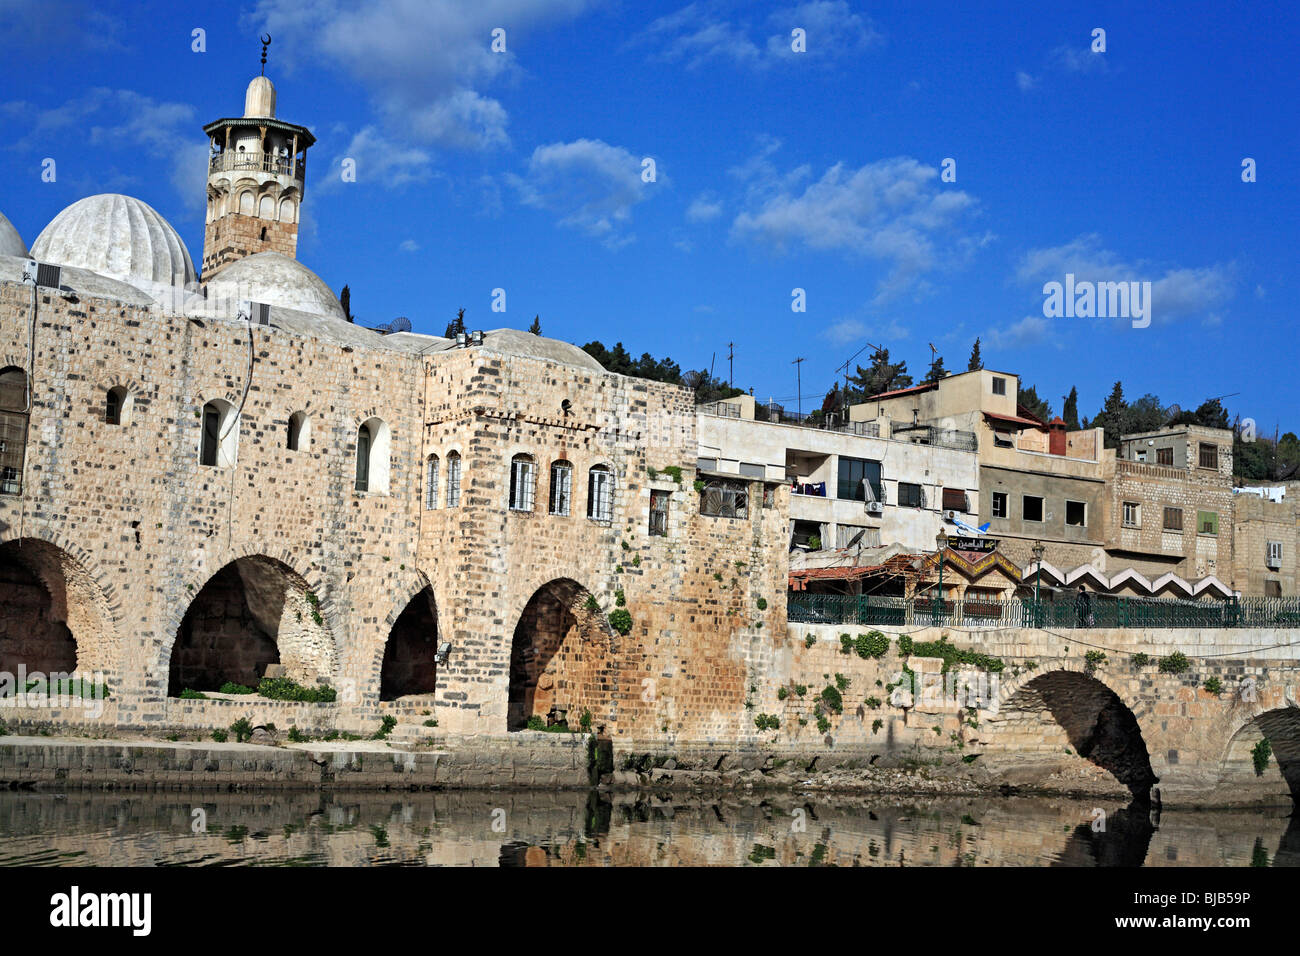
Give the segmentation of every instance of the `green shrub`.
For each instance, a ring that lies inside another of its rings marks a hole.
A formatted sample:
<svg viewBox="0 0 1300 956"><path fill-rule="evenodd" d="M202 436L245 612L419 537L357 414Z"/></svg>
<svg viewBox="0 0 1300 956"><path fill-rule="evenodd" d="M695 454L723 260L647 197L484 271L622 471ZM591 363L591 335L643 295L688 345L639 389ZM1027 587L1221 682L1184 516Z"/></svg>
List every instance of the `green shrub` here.
<svg viewBox="0 0 1300 956"><path fill-rule="evenodd" d="M526 726L527 730L545 731L547 726L543 718L538 715L531 715L528 719Z"/></svg>
<svg viewBox="0 0 1300 956"><path fill-rule="evenodd" d="M879 731L883 726L883 720L878 718L873 720L872 727L872 731L873 735L879 732Z"/></svg>
<svg viewBox="0 0 1300 956"><path fill-rule="evenodd" d="M1267 768L1272 751L1270 742L1267 738L1263 738L1252 748L1252 758L1255 771L1258 776L1262 775Z"/></svg>
<svg viewBox="0 0 1300 956"><path fill-rule="evenodd" d="M315 703L329 703L336 701L337 693L334 688L322 685L310 688L300 685L288 678L262 678L257 689L257 695L270 699Z"/></svg>
<svg viewBox="0 0 1300 956"><path fill-rule="evenodd" d="M958 648L949 643L946 636L941 636L937 641L912 644L911 653L917 657L939 658L943 660L942 672L946 673L954 663L972 665L993 673L1000 673L1006 666L1001 659L975 652Z"/></svg>
<svg viewBox="0 0 1300 956"><path fill-rule="evenodd" d="M181 693L180 698L183 699L208 699L206 694L189 688L184 688Z"/></svg>
<svg viewBox="0 0 1300 956"><path fill-rule="evenodd" d="M621 607L626 605L625 593L621 588L615 592L615 600L616 606Z"/></svg>
<svg viewBox="0 0 1300 956"><path fill-rule="evenodd" d="M805 646L810 649L817 641L817 637L813 634L808 634L805 638Z"/></svg>
<svg viewBox="0 0 1300 956"><path fill-rule="evenodd" d="M251 739L253 728L247 718L241 718L230 726L230 731L235 737L236 741L242 743Z"/></svg>
<svg viewBox="0 0 1300 956"><path fill-rule="evenodd" d="M756 600L756 605L759 611L764 611L768 608L768 603L766 599L762 597L758 597Z"/></svg>
<svg viewBox="0 0 1300 956"><path fill-rule="evenodd" d="M663 473L667 475L676 483L680 485L682 481L682 468L679 466L672 465L664 467Z"/></svg>
<svg viewBox="0 0 1300 956"><path fill-rule="evenodd" d="M589 709L584 709L579 721L580 729L583 733L591 733L593 724L593 718Z"/></svg>
<svg viewBox="0 0 1300 956"><path fill-rule="evenodd" d="M849 634L845 633L840 635L840 642L841 644L840 653L847 655L853 652L853 639Z"/></svg>
<svg viewBox="0 0 1300 956"><path fill-rule="evenodd" d="M834 687L829 685L823 689L820 696L822 700L830 710L837 714L842 713L843 707L843 700L840 691Z"/></svg>
<svg viewBox="0 0 1300 956"><path fill-rule="evenodd" d="M783 687L778 688L777 693L778 700L784 701L789 695L789 692L786 687L782 686Z"/></svg>
<svg viewBox="0 0 1300 956"><path fill-rule="evenodd" d="M1140 652L1131 656L1132 664L1136 667L1142 667L1147 665L1150 659L1148 654Z"/></svg>
<svg viewBox="0 0 1300 956"><path fill-rule="evenodd" d="M381 727L373 734L372 739L384 739L388 737L397 724L397 719L391 715L384 715L381 719Z"/></svg>
<svg viewBox="0 0 1300 956"><path fill-rule="evenodd" d="M1182 652L1176 651L1165 657L1160 659L1158 666L1159 671L1163 673L1178 674L1184 673L1190 668L1191 664L1188 658Z"/></svg>
<svg viewBox="0 0 1300 956"><path fill-rule="evenodd" d="M625 608L619 607L609 614L608 619L611 627L621 635L625 635L629 633L632 628L633 621L629 611Z"/></svg>
<svg viewBox="0 0 1300 956"><path fill-rule="evenodd" d="M779 729L780 723L778 718L774 715L760 714L755 719L755 726L761 731L770 729L775 730Z"/></svg>
<svg viewBox="0 0 1300 956"><path fill-rule="evenodd" d="M796 695L802 697L806 694L807 690L807 686L803 684L796 684L794 687L794 691Z"/></svg>
<svg viewBox="0 0 1300 956"><path fill-rule="evenodd" d="M226 742L228 739L228 735L226 731L222 730L214 730L211 735L213 740L216 742Z"/></svg>
<svg viewBox="0 0 1300 956"><path fill-rule="evenodd" d="M1103 651L1097 650L1088 650L1085 655L1085 673L1089 675L1093 674L1099 665L1107 660L1107 656Z"/></svg>
<svg viewBox="0 0 1300 956"><path fill-rule="evenodd" d="M255 693L254 688L228 681L221 685L219 692L225 694L235 694L242 695Z"/></svg>
<svg viewBox="0 0 1300 956"><path fill-rule="evenodd" d="M841 693L846 690L851 682L846 676L837 672L835 675L835 682L837 688Z"/></svg>
<svg viewBox="0 0 1300 956"><path fill-rule="evenodd" d="M866 697L865 704L871 709L877 709L882 705L882 701L878 698L874 696Z"/></svg>
<svg viewBox="0 0 1300 956"><path fill-rule="evenodd" d="M857 636L855 643L855 648L858 656L864 659L874 658L878 659L883 657L887 652L889 647L889 638L877 629Z"/></svg>
<svg viewBox="0 0 1300 956"><path fill-rule="evenodd" d="M308 742L311 738L294 726L289 729L287 736L288 741L296 743Z"/></svg>
<svg viewBox="0 0 1300 956"><path fill-rule="evenodd" d="M913 639L910 635L902 634L898 638L898 647L900 655L905 656L909 656L913 653L914 645Z"/></svg>
<svg viewBox="0 0 1300 956"><path fill-rule="evenodd" d="M1211 676L1205 680L1203 686L1208 692L1217 696L1222 693L1222 682L1218 676Z"/></svg>
<svg viewBox="0 0 1300 956"><path fill-rule="evenodd" d="M585 610L592 613L599 612L600 608L599 604L593 595L588 595L584 605Z"/></svg>
<svg viewBox="0 0 1300 956"><path fill-rule="evenodd" d="M423 726L431 728L434 728L438 726L438 721L435 719L428 719L423 722Z"/></svg>
<svg viewBox="0 0 1300 956"><path fill-rule="evenodd" d="M825 734L830 730L830 723L825 715L819 715L817 721L817 726L820 733Z"/></svg>
<svg viewBox="0 0 1300 956"><path fill-rule="evenodd" d="M705 489L705 482L701 479L697 479L693 483L694 490L698 493L702 494Z"/></svg>

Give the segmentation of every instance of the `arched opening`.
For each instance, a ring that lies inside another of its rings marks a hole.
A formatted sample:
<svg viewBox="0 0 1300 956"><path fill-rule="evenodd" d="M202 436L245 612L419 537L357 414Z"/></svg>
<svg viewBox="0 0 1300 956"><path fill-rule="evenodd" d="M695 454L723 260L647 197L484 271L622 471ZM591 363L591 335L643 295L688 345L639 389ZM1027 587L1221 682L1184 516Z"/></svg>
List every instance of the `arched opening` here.
<svg viewBox="0 0 1300 956"><path fill-rule="evenodd" d="M0 494L20 494L24 464L28 419L29 402L26 373L20 368L11 366L0 370Z"/></svg>
<svg viewBox="0 0 1300 956"><path fill-rule="evenodd" d="M601 522L610 522L613 516L613 475L606 465L596 465L590 469L589 474L587 515L589 519Z"/></svg>
<svg viewBox="0 0 1300 956"><path fill-rule="evenodd" d="M306 412L299 411L292 414L288 421L287 448L291 451L310 451L310 419Z"/></svg>
<svg viewBox="0 0 1300 956"><path fill-rule="evenodd" d="M541 587L530 599L521 614L513 636L509 678L507 727L511 731L525 729L533 716L546 721L552 716L563 714L570 727L577 728L581 713L588 708L595 714L599 704L599 672L607 657L607 648L596 643L608 637L598 605L591 593L571 579L558 579Z"/></svg>
<svg viewBox="0 0 1300 956"><path fill-rule="evenodd" d="M1107 770L1138 799L1147 799L1157 779L1151 768L1147 747L1135 716L1119 697L1101 682L1084 674L1071 671L1053 671L1034 678L1019 688L1000 706L997 721L998 734L1014 738L1016 748L1023 753L1060 754L1068 750Z"/></svg>
<svg viewBox="0 0 1300 956"><path fill-rule="evenodd" d="M123 426L130 424L130 416L133 404L133 398L125 386L117 386L108 390L106 394L105 417L105 424Z"/></svg>
<svg viewBox="0 0 1300 956"><path fill-rule="evenodd" d="M461 455L457 452L453 451L448 453L447 458L446 493L446 507L450 508L459 507L461 492L461 476L462 466Z"/></svg>
<svg viewBox="0 0 1300 956"><path fill-rule="evenodd" d="M436 688L436 678L438 638L436 606L432 589L426 586L410 601L394 623L386 644L381 670L380 698L386 701L413 695L432 694Z"/></svg>
<svg viewBox="0 0 1300 956"><path fill-rule="evenodd" d="M168 696L179 696L183 690L215 691L228 682L255 688L271 666L282 668L284 676L304 686L315 686L320 678L328 679L333 673L334 644L320 612L319 601L296 571L271 558L259 555L237 559L218 571L196 594L181 621L171 653Z"/></svg>
<svg viewBox="0 0 1300 956"><path fill-rule="evenodd" d="M426 510L433 510L438 507L439 495L439 478L440 460L436 454L430 454L426 462L426 473L425 506Z"/></svg>
<svg viewBox="0 0 1300 956"><path fill-rule="evenodd" d="M387 494L389 489L389 469L390 433L388 425L379 418L370 418L358 428L355 491Z"/></svg>
<svg viewBox="0 0 1300 956"><path fill-rule="evenodd" d="M231 467L236 460L239 426L239 417L234 406L223 400L216 399L206 403L201 412L200 465L212 467Z"/></svg>
<svg viewBox="0 0 1300 956"><path fill-rule="evenodd" d="M1259 714L1238 730L1229 741L1220 770L1220 788L1244 792L1250 790L1259 798L1266 798L1271 793L1283 800L1288 796L1293 800L1300 801L1300 708L1282 707Z"/></svg>

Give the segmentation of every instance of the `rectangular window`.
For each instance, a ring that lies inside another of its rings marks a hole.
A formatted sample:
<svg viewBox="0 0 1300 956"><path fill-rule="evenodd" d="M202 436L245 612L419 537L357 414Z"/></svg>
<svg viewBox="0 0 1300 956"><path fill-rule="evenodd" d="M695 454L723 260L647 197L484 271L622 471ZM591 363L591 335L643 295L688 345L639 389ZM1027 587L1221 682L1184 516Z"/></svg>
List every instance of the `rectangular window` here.
<svg viewBox="0 0 1300 956"><path fill-rule="evenodd" d="M0 494L19 494L21 490L21 473L27 429L27 414L0 411Z"/></svg>
<svg viewBox="0 0 1300 956"><path fill-rule="evenodd" d="M549 506L549 513L553 515L566 516L570 514L571 504L572 469L568 463L553 463L551 467L551 476Z"/></svg>
<svg viewBox="0 0 1300 956"><path fill-rule="evenodd" d="M1268 541L1266 544L1266 566L1273 569L1281 569L1283 558L1283 541Z"/></svg>
<svg viewBox="0 0 1300 956"><path fill-rule="evenodd" d="M1006 395L1006 382L1005 378L997 377L993 377L992 382L992 393L996 395Z"/></svg>
<svg viewBox="0 0 1300 956"><path fill-rule="evenodd" d="M837 497L842 500L852 500L863 501L872 500L879 501L883 500L881 492L881 462L841 456L839 462Z"/></svg>
<svg viewBox="0 0 1300 956"><path fill-rule="evenodd" d="M717 458L697 458L697 470L704 471L717 471Z"/></svg>
<svg viewBox="0 0 1300 956"><path fill-rule="evenodd" d="M994 442L996 447L1014 448L1014 440L1010 432L994 430Z"/></svg>
<svg viewBox="0 0 1300 956"><path fill-rule="evenodd" d="M428 460L427 465L426 488L426 510L432 510L437 508L438 496L439 466L439 459L435 456L431 456Z"/></svg>
<svg viewBox="0 0 1300 956"><path fill-rule="evenodd" d="M843 549L850 547L858 547L871 548L880 546L880 529L841 524L837 526L836 548Z"/></svg>
<svg viewBox="0 0 1300 956"><path fill-rule="evenodd" d="M1123 526L1130 528L1139 528L1141 525L1141 507L1140 503L1132 502L1123 502Z"/></svg>
<svg viewBox="0 0 1300 956"><path fill-rule="evenodd" d="M969 512L969 506L966 492L961 489L944 488L942 492L943 510L953 510L964 513Z"/></svg>
<svg viewBox="0 0 1300 956"><path fill-rule="evenodd" d="M748 518L748 483L725 479L706 479L704 488L700 497L700 513L707 516L734 518Z"/></svg>
<svg viewBox="0 0 1300 956"><path fill-rule="evenodd" d="M604 522L612 520L612 473L602 467L593 467L589 472L588 519Z"/></svg>
<svg viewBox="0 0 1300 956"><path fill-rule="evenodd" d="M1213 444L1205 443L1199 443L1199 464L1201 468L1218 470L1218 446Z"/></svg>
<svg viewBox="0 0 1300 956"><path fill-rule="evenodd" d="M453 453L448 456L447 462L446 491L446 507L451 508L459 506L461 487L461 457L457 454Z"/></svg>
<svg viewBox="0 0 1300 956"><path fill-rule="evenodd" d="M1182 508L1165 507L1163 513L1163 529L1169 531L1177 531L1181 532L1183 529L1183 519Z"/></svg>
<svg viewBox="0 0 1300 956"><path fill-rule="evenodd" d="M1065 520L1067 526L1075 526L1082 527L1086 526L1086 503L1082 502L1066 500L1065 509Z"/></svg>
<svg viewBox="0 0 1300 956"><path fill-rule="evenodd" d="M775 507L776 501L777 486L773 485L764 485L763 490L763 508L768 509Z"/></svg>
<svg viewBox="0 0 1300 956"><path fill-rule="evenodd" d="M1199 534L1206 535L1217 536L1218 532L1218 514L1213 512L1203 511L1197 511L1197 529Z"/></svg>
<svg viewBox="0 0 1300 956"><path fill-rule="evenodd" d="M997 518L1008 518L1008 494L1004 492L992 492L992 517Z"/></svg>
<svg viewBox="0 0 1300 956"><path fill-rule="evenodd" d="M651 490L650 497L649 528L649 534L653 536L666 536L668 532L668 518L671 493L667 491Z"/></svg>
<svg viewBox="0 0 1300 956"><path fill-rule="evenodd" d="M215 466L217 462L217 453L220 425L220 415L216 408L209 405L204 408L202 442L200 464L206 466ZM365 490L360 484L364 479L359 463L358 474L358 490ZM367 440L364 458L368 466L369 449ZM362 451L359 439L358 454L358 463L362 461Z"/></svg>
<svg viewBox="0 0 1300 956"><path fill-rule="evenodd" d="M517 458L512 461L511 466L509 497L509 506L511 510L522 511L533 511L535 502L536 467L533 462L524 458Z"/></svg>
<svg viewBox="0 0 1300 956"><path fill-rule="evenodd" d="M1039 496L1024 495L1022 498L1022 520L1040 522L1043 520L1043 498Z"/></svg>
<svg viewBox="0 0 1300 956"><path fill-rule="evenodd" d="M741 462L739 466L739 473L745 477L761 478L765 477L766 471L765 466L760 464Z"/></svg>
<svg viewBox="0 0 1300 956"><path fill-rule="evenodd" d="M898 489L898 506L903 507L921 508L925 507L925 498L922 486L918 484L899 482Z"/></svg>
<svg viewBox="0 0 1300 956"><path fill-rule="evenodd" d="M1173 448L1159 448L1156 450L1157 458L1157 465L1173 466Z"/></svg>

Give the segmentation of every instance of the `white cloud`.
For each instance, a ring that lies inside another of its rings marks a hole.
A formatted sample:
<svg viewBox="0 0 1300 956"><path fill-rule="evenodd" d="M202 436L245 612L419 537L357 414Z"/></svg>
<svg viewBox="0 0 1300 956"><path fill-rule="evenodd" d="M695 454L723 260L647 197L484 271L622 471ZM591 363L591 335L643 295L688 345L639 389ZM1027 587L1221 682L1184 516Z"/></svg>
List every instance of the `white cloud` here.
<svg viewBox="0 0 1300 956"><path fill-rule="evenodd" d="M399 250L405 252L413 253L419 250L420 248L419 244L412 239L405 239L399 245Z"/></svg>
<svg viewBox="0 0 1300 956"><path fill-rule="evenodd" d="M686 211L686 220L698 223L712 221L722 214L723 208L721 201L706 192L695 198Z"/></svg>
<svg viewBox="0 0 1300 956"><path fill-rule="evenodd" d="M1049 61L1066 72L1081 73L1104 73L1109 71L1109 65L1106 53L1095 53L1090 48L1080 49L1066 45L1054 48L1049 55Z"/></svg>
<svg viewBox="0 0 1300 956"><path fill-rule="evenodd" d="M864 343L870 338L878 344L895 342L910 337L910 330L903 324L895 320L882 321L874 320L869 322L862 319L849 317L834 322L821 332L821 337L838 346Z"/></svg>
<svg viewBox="0 0 1300 956"><path fill-rule="evenodd" d="M632 241L634 237L627 233L633 207L648 198L646 184L641 181L641 159L625 149L598 140L581 139L568 143L555 143L539 147L531 155L524 176L508 174L507 179L516 190L524 204L556 214L559 223L600 239L609 247L616 248ZM666 182L660 171L659 184Z"/></svg>
<svg viewBox="0 0 1300 956"><path fill-rule="evenodd" d="M332 191L344 184L341 174L343 161L352 160L355 165L355 181L358 185L392 187L428 180L432 174L432 158L428 152L418 147L405 146L391 141L373 126L367 126L356 133L346 147L330 164L328 173L317 181L316 188L323 191Z"/></svg>
<svg viewBox="0 0 1300 956"><path fill-rule="evenodd" d="M1037 83L1036 78L1023 71L1017 71L1016 76L1016 81L1019 88L1022 92L1027 92L1035 87Z"/></svg>
<svg viewBox="0 0 1300 956"><path fill-rule="evenodd" d="M983 342L994 348L1021 348L1038 345L1048 341L1051 337L1051 330L1049 326L1049 320L1041 315L1028 315L1008 327L993 327L981 337ZM1058 348L1063 346L1059 338L1055 343ZM1065 326L1057 331L1063 334L1066 330Z"/></svg>

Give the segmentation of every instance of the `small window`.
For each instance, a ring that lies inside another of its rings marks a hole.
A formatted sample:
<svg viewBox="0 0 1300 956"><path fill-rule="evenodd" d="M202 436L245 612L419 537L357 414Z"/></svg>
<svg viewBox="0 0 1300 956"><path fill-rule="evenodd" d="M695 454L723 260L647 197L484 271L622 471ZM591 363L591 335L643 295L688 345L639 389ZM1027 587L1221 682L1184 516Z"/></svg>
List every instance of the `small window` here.
<svg viewBox="0 0 1300 956"><path fill-rule="evenodd" d="M452 451L447 456L446 493L446 507L450 508L459 507L461 491L461 458L459 453Z"/></svg>
<svg viewBox="0 0 1300 956"><path fill-rule="evenodd" d="M129 424L132 398L125 386L118 386L108 390L106 397L106 403L105 422L110 425L123 426Z"/></svg>
<svg viewBox="0 0 1300 956"><path fill-rule="evenodd" d="M288 421L287 448L291 451L308 451L310 446L310 420L306 413L301 410L291 415Z"/></svg>
<svg viewBox="0 0 1300 956"><path fill-rule="evenodd" d="M1039 496L1024 495L1022 498L1022 520L1040 522L1043 520L1043 498Z"/></svg>
<svg viewBox="0 0 1300 956"><path fill-rule="evenodd" d="M700 513L707 516L733 518L748 518L748 483L725 479L706 480L700 499Z"/></svg>
<svg viewBox="0 0 1300 956"><path fill-rule="evenodd" d="M1156 450L1157 458L1157 465L1169 466L1173 465L1173 448L1159 448Z"/></svg>
<svg viewBox="0 0 1300 956"><path fill-rule="evenodd" d="M765 477L766 473L765 466L761 464L742 462L739 465L739 474L745 477L760 478Z"/></svg>
<svg viewBox="0 0 1300 956"><path fill-rule="evenodd" d="M1199 464L1201 468L1218 470L1218 446L1213 444L1205 443L1199 443Z"/></svg>
<svg viewBox="0 0 1300 956"><path fill-rule="evenodd" d="M996 395L1006 395L1006 379L1004 378L995 376L992 380L992 393Z"/></svg>
<svg viewBox="0 0 1300 956"><path fill-rule="evenodd" d="M589 469L588 502L587 515L589 519L604 522L612 520L613 514L613 477L607 466L597 465Z"/></svg>
<svg viewBox="0 0 1300 956"><path fill-rule="evenodd" d="M1266 544L1266 566L1272 569L1280 569L1283 561L1283 541L1268 541Z"/></svg>
<svg viewBox="0 0 1300 956"><path fill-rule="evenodd" d="M229 467L235 463L239 426L238 417L234 406L222 400L214 400L205 404L201 414L200 465L211 467Z"/></svg>
<svg viewBox="0 0 1300 956"><path fill-rule="evenodd" d="M572 478L572 465L568 461L560 460L552 463L550 470L549 513L553 515L566 516L571 512Z"/></svg>
<svg viewBox="0 0 1300 956"><path fill-rule="evenodd" d="M1086 526L1086 503L1082 502L1067 500L1065 504L1065 521L1067 526L1073 526L1082 527Z"/></svg>
<svg viewBox="0 0 1300 956"><path fill-rule="evenodd" d="M668 518L671 493L663 490L651 490L650 497L649 526L648 531L651 536L666 536L668 532Z"/></svg>
<svg viewBox="0 0 1300 956"><path fill-rule="evenodd" d="M925 498L922 486L918 484L899 482L898 487L898 505L902 507L921 508L925 507Z"/></svg>
<svg viewBox="0 0 1300 956"><path fill-rule="evenodd" d="M510 510L531 512L535 506L536 466L530 455L515 455L511 464L509 494L509 506Z"/></svg>
<svg viewBox="0 0 1300 956"><path fill-rule="evenodd" d="M433 510L438 507L439 489L439 480L440 460L436 454L431 454L428 458L426 464L426 495L425 506L426 510Z"/></svg>
<svg viewBox="0 0 1300 956"><path fill-rule="evenodd" d="M1169 531L1177 531L1181 532L1183 529L1183 514L1181 508L1165 507L1163 511L1163 529Z"/></svg>
<svg viewBox="0 0 1300 956"><path fill-rule="evenodd" d="M943 510L952 510L964 513L969 512L969 505L966 492L962 489L944 488L942 492Z"/></svg>
<svg viewBox="0 0 1300 956"><path fill-rule="evenodd" d="M1141 524L1141 507L1140 503L1132 502L1123 502L1123 526L1130 528L1140 528Z"/></svg>
<svg viewBox="0 0 1300 956"><path fill-rule="evenodd" d="M1008 494L1005 492L992 492L992 517L997 518L1008 518Z"/></svg>
<svg viewBox="0 0 1300 956"><path fill-rule="evenodd" d="M717 471L717 458L697 458L697 470L702 471Z"/></svg>
<svg viewBox="0 0 1300 956"><path fill-rule="evenodd" d="M1219 517L1217 513L1205 511L1198 511L1197 516L1197 529L1199 534L1206 535L1217 536L1218 532L1218 521Z"/></svg>
<svg viewBox="0 0 1300 956"><path fill-rule="evenodd" d="M28 424L28 401L26 372L17 367L8 367L0 371L0 494L20 495Z"/></svg>
<svg viewBox="0 0 1300 956"><path fill-rule="evenodd" d="M388 425L380 418L372 418L363 423L358 429L355 491L387 495L389 489L390 447L390 431Z"/></svg>
<svg viewBox="0 0 1300 956"><path fill-rule="evenodd" d="M1006 431L994 430L994 443L996 447L1013 448L1015 444L1011 433Z"/></svg>
<svg viewBox="0 0 1300 956"><path fill-rule="evenodd" d="M774 508L776 504L777 485L764 485L763 490L763 508L768 509Z"/></svg>

